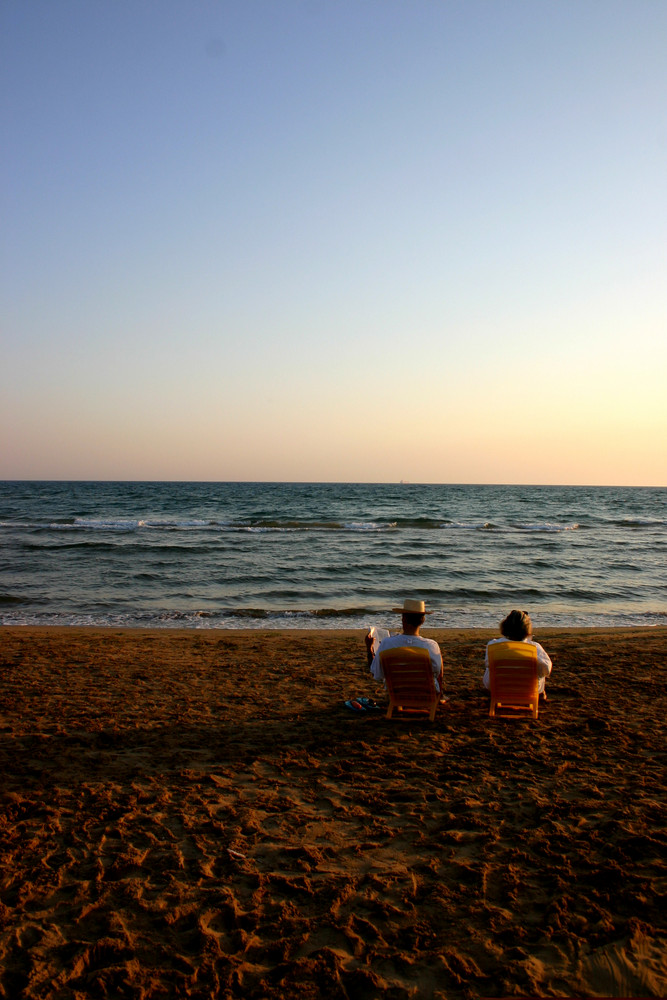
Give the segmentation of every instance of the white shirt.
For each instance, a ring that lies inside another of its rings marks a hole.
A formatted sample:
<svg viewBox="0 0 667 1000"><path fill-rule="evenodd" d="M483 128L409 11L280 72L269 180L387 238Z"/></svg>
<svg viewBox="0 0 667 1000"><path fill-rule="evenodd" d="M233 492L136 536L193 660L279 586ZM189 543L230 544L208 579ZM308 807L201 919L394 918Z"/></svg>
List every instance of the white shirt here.
<svg viewBox="0 0 667 1000"><path fill-rule="evenodd" d="M550 675L552 668L552 661L542 646L530 637L527 637L520 641L536 646L537 656L537 673L539 680L538 687L539 693L543 693L545 688L545 678ZM490 689L488 650L488 645L517 640L510 640L503 636L489 641L485 650L485 672L483 678L483 683L486 688Z"/></svg>
<svg viewBox="0 0 667 1000"><path fill-rule="evenodd" d="M419 636L400 634L383 639L377 647L370 669L375 680L385 680L380 661L380 653L389 649L404 647L416 647L428 649L435 682L435 688L439 692L438 678L442 669L442 659L439 646L434 640Z"/></svg>

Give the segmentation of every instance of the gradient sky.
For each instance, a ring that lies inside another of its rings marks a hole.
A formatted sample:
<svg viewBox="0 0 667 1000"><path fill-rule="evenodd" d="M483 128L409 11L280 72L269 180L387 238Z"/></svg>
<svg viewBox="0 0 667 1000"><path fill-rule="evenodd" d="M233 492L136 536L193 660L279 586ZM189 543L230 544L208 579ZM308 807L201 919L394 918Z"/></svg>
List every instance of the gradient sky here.
<svg viewBox="0 0 667 1000"><path fill-rule="evenodd" d="M0 6L2 171L0 478L474 482L667 485L667 4L654 0L232 0L4 0Z"/></svg>

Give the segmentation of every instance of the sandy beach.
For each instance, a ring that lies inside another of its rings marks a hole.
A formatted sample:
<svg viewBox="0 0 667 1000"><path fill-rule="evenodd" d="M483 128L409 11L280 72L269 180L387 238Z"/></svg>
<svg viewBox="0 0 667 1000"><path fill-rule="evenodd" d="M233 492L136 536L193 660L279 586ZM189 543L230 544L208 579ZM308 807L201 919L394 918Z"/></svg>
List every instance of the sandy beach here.
<svg viewBox="0 0 667 1000"><path fill-rule="evenodd" d="M366 694L382 700L382 690L369 678L361 632L177 631L3 628L0 632L0 764L1 786L0 997L7 998L313 998L638 997L667 997L665 767L667 629L543 630L536 635L555 663L539 721L492 720L480 681L484 646L491 631L424 631L442 644L449 702L434 721L385 719L381 712L355 715L343 706L346 698Z"/></svg>

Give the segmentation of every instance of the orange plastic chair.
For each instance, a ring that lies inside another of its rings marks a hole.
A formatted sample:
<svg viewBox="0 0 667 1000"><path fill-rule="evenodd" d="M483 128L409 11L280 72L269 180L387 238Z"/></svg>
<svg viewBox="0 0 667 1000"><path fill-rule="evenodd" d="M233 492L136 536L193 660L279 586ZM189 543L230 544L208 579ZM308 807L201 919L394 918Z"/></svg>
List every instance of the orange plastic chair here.
<svg viewBox="0 0 667 1000"><path fill-rule="evenodd" d="M427 649L414 647L398 647L380 652L380 660L389 698L389 705L386 718L391 719L394 709L428 712L430 721L434 721L440 696L436 690L429 653Z"/></svg>
<svg viewBox="0 0 667 1000"><path fill-rule="evenodd" d="M538 719L538 698L537 651L534 645L515 641L492 643L487 648L489 669L491 700L489 715L495 718L497 709L525 710L531 712L534 719Z"/></svg>

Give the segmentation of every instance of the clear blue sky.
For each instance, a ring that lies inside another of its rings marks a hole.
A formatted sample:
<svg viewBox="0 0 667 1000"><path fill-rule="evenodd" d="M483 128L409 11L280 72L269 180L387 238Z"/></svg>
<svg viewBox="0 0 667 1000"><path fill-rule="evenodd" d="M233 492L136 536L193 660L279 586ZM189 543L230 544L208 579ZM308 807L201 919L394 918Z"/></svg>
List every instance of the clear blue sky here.
<svg viewBox="0 0 667 1000"><path fill-rule="evenodd" d="M2 168L2 331L0 478L239 479L608 483L667 485L667 4L652 0L496 0L279 0L112 0L5 0L0 7Z"/></svg>

